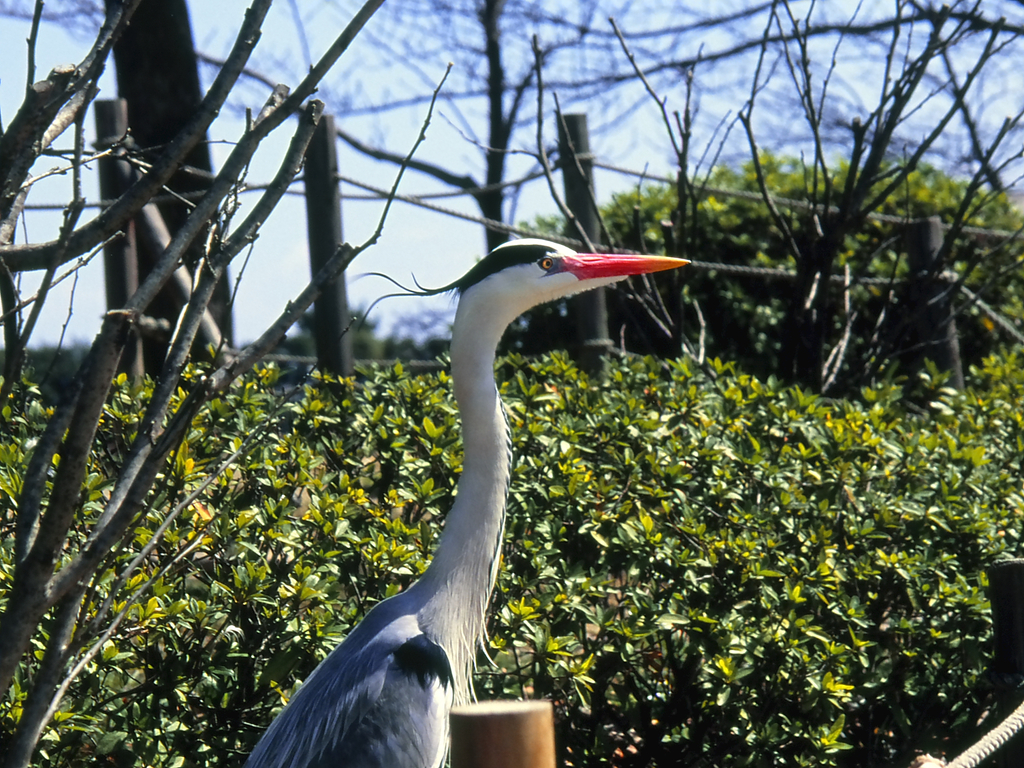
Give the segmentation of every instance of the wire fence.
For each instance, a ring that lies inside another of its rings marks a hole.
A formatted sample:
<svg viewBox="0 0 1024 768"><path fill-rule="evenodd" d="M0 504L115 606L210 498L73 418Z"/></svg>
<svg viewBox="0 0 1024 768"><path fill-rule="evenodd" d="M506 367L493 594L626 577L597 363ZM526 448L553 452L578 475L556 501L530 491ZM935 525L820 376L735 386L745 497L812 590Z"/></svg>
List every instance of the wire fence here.
<svg viewBox="0 0 1024 768"><path fill-rule="evenodd" d="M543 177L542 172L532 172L521 177L500 183L445 192L414 195L398 193L344 174L336 174L337 181L363 191L364 195L345 194L345 199L384 200L389 198L446 216L477 224L489 230L518 236L543 238L577 249L585 246L580 240L549 232L543 232L459 210L433 201L439 199L475 196L501 189L516 188ZM690 268L717 272L721 274L770 280L795 280L798 272L785 268L731 264L690 259ZM1018 344L1024 345L1024 332L1015 325L1013 320L986 302L973 291L961 284L958 288L972 305L993 324ZM1010 230L964 226L959 231L972 237L1014 242L1024 236L1024 229ZM852 277L846 274L832 274L827 277L834 284L891 287L904 282L890 278L863 276ZM704 186L700 191L702 195L728 197L763 203L765 198L758 192L718 187ZM636 178L664 184L674 184L676 180L611 164L595 162L595 167ZM822 210L821 206L802 200L783 197L771 197L772 203L779 207L805 211ZM892 224L906 224L911 220L904 216L876 213L869 213L866 219ZM310 359L283 355L276 358L280 362L289 361L299 365L311 365ZM946 272L939 276L951 284L958 280L956 273ZM241 191L261 190L264 185L249 185ZM376 361L360 361L370 364Z"/></svg>
<svg viewBox="0 0 1024 768"><path fill-rule="evenodd" d="M579 239L548 232L542 232L473 214L440 204L433 200L473 197L500 190L517 188L546 176L542 171L533 171L517 178L497 183L448 191L411 195L398 193L346 175L335 174L337 181L360 190L363 194L346 194L346 199L378 200L393 199L446 216L477 224L489 230L522 237L540 237L577 249L585 246ZM729 275L770 280L795 280L797 271L784 268L731 264L691 259L690 267ZM1017 343L1024 345L1024 333L1013 321L962 284L958 288L971 304L995 326ZM677 179L599 161L588 155L595 168L658 184L675 185ZM1000 240L1007 244L1024 238L1024 228L1012 230L964 226L958 231L971 237ZM697 191L702 196L716 196L765 203L764 195L756 191L701 185ZM899 282L888 278L831 274L827 279L836 284L875 286L893 286ZM809 201L772 195L769 201L778 208L815 212L825 211L824 207ZM867 220L893 224L908 224L909 217L872 212L865 215ZM154 198L153 202L192 200L201 198L203 191L169 195ZM27 211L63 210L67 205L58 203L26 204ZM262 191L267 188L267 184L246 184L238 189L240 194ZM105 208L112 204L113 200L102 199L85 205L90 208ZM951 282L958 280L955 274L944 273L941 277ZM292 186L304 184L305 177L296 178ZM289 194L302 195L301 189L289 189ZM300 358L293 358L296 364L307 364ZM196 173L206 173L198 169L194 169ZM839 210L833 206L828 210Z"/></svg>
<svg viewBox="0 0 1024 768"><path fill-rule="evenodd" d="M478 224L490 230L519 236L544 238L577 249L585 246L580 240L548 232L542 232L468 213L432 202L424 195L395 194L394 199L437 213ZM690 268L715 271L724 274L773 280L793 280L797 278L796 271L783 268L730 264L690 259ZM995 325L1020 344L1024 345L1024 333L1014 325L1012 320L987 303L964 285L959 288L972 304ZM1023 238L1024 229L1008 230L964 226L959 231L971 237L997 239L1012 242ZM828 278L832 283L858 285L891 286L900 282L889 278L864 276L851 278L844 274L831 274ZM446 194L447 197L476 195L484 191L520 186L543 175L534 173L515 180ZM371 193L360 197L364 199L386 199L392 192L349 176L338 174L339 181ZM702 187L702 194L736 198L759 202L765 201L760 193L719 187ZM654 176L641 171L595 162L596 167L635 177L668 184L675 183L672 179ZM781 197L771 197L776 206L802 210L820 210L820 207L806 201ZM893 224L906 224L911 220L906 217L871 212L866 219ZM943 277L949 282L957 281L955 273L944 273Z"/></svg>
<svg viewBox="0 0 1024 768"><path fill-rule="evenodd" d="M343 174L334 174L338 182L362 190L361 194L346 193L345 199L384 200L389 198L446 216L476 224L492 231L523 237L540 237L577 249L585 246L580 240L550 232L543 232L474 214L434 202L441 199L472 198L495 191L521 187L546 176L542 171L533 171L517 178L497 183L454 190L413 195L398 193ZM797 276L795 269L722 263L691 259L690 268L712 271L722 274L768 280L794 280ZM971 304L994 325L1017 343L1024 345L1024 334L1011 319L986 302L962 283L958 288ZM595 168L658 184L675 185L676 179L600 161L588 156ZM1008 244L1023 238L1024 228L1012 230L963 226L959 231L971 237L1000 240ZM757 203L765 203L761 192L704 185L697 190L700 195L734 198ZM901 282L890 278L831 274L827 278L835 284L891 287ZM804 200L771 195L770 202L778 208L816 212L824 211L823 206ZM891 224L908 224L909 217L873 212L866 215L865 219ZM203 195L202 191L154 198L153 202L197 199ZM67 205L54 203L26 205L29 210L63 210ZM239 194L264 191L267 184L245 184L238 189ZM102 199L85 205L91 208L105 208L112 204L113 200ZM309 363L301 357L282 356L301 366ZM956 275L946 272L941 277L950 282L957 281ZM292 186L304 185L305 177L296 178ZM302 189L290 189L289 194L302 195Z"/></svg>
<svg viewBox="0 0 1024 768"><path fill-rule="evenodd" d="M542 232L473 214L431 202L435 199L470 197L497 190L518 187L543 177L542 172L534 172L510 181L446 192L412 195L394 194L393 199L437 213L477 224L493 231L524 237L542 238L577 249L585 246L580 240L549 232ZM725 274L774 280L794 280L797 276L796 271L782 268L731 264L690 259L690 268L710 270ZM1018 343L1024 345L1024 333L1014 325L1013 321L987 303L964 285L961 290L971 303L995 325ZM345 195L346 199L387 200L392 191L339 173L337 180L369 194ZM1013 241L1024 237L1024 229L1012 230L993 229L965 226L960 231L969 236ZM596 167L624 175L664 184L674 184L676 180L606 163L594 163ZM707 186L701 188L702 194L763 202L762 194L750 191ZM798 210L817 210L821 207L802 200L780 197L771 197L776 206ZM152 203L200 199L204 192L157 196ZM851 285L894 285L892 279L861 276L851 279ZM909 220L905 217L871 212L866 219L893 224L905 224ZM43 211L65 210L66 203L26 204L26 210ZM240 193L258 192L267 189L266 184L248 184L239 189ZM100 209L111 206L115 200L98 200L83 207ZM831 274L829 280L838 284L846 283L847 277L843 274ZM307 363L300 357L282 356L301 366ZM290 190L288 194L303 195L300 190ZM304 178L294 180L293 185L302 185ZM948 274L946 279L956 279Z"/></svg>

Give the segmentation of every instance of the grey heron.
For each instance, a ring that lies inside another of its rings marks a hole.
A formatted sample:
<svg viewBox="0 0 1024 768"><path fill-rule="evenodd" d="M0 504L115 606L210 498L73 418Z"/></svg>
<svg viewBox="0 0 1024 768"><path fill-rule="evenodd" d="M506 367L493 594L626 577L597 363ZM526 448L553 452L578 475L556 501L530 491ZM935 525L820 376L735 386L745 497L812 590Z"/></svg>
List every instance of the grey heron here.
<svg viewBox="0 0 1024 768"><path fill-rule="evenodd" d="M451 375L462 425L465 458L454 501L430 565L412 587L377 604L313 672L260 739L245 768L438 768L447 752L449 710L453 703L469 702L475 651L483 636L486 609L497 573L511 470L511 439L508 421L494 379L495 350L503 331L516 317L537 304L612 283L627 276L675 268L687 261L659 256L579 254L563 246L537 239L522 239L499 246L453 283L430 293L454 291L460 296L450 340Z"/></svg>

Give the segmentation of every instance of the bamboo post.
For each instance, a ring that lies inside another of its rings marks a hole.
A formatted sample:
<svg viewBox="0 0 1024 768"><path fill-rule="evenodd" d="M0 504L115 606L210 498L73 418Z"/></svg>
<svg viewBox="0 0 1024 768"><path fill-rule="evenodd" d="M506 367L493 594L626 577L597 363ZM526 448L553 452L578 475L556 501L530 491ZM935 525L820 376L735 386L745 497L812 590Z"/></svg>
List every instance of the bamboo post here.
<svg viewBox="0 0 1024 768"><path fill-rule="evenodd" d="M137 241L134 221L129 221L122 237L113 239L104 248L103 255L107 310L121 309L138 287L139 279ZM128 118L127 102L123 99L95 101L95 123L99 142L109 142L124 136L127 130ZM130 185L132 172L127 162L111 156L100 158L98 165L100 194L104 201L116 200ZM121 358L118 369L125 373L134 381L140 381L144 374L144 363L141 337L132 329Z"/></svg>
<svg viewBox="0 0 1024 768"><path fill-rule="evenodd" d="M937 262L943 243L943 234L940 218L934 216L910 222L907 231L908 262L915 283L911 288L911 298L918 338L923 350L923 357L933 360L939 369L951 372L950 384L960 390L965 389L956 324L952 312L952 303L946 292L948 284L937 276L941 266Z"/></svg>
<svg viewBox="0 0 1024 768"><path fill-rule="evenodd" d="M453 708L451 712L451 768L555 768L553 709L549 701L491 701Z"/></svg>
<svg viewBox="0 0 1024 768"><path fill-rule="evenodd" d="M566 205L595 245L600 239L600 225L599 214L594 203L593 157L590 151L586 114L564 114L559 125L559 162L562 172ZM605 290L601 288L577 295L570 300L578 324L580 349L578 361L582 369L592 373L600 371L604 356L613 349L613 344L608 335L608 318ZM578 234L571 228L567 233L572 238Z"/></svg>
<svg viewBox="0 0 1024 768"><path fill-rule="evenodd" d="M1012 559L995 563L988 568L989 592L993 618L994 650L991 677L1000 690L999 714L1004 717L1021 703L1024 683L1024 559ZM998 764L1004 768L1019 768L1024 765L1024 735L1017 734L1001 747L997 755Z"/></svg>
<svg viewBox="0 0 1024 768"><path fill-rule="evenodd" d="M334 120L333 115L323 114L307 150L305 173L306 210L311 271L314 276L334 254L342 240L341 197L338 181L338 166ZM314 329L317 357L320 367L327 372L339 375L351 375L354 370L351 338L348 332L352 318L349 314L345 277L343 273L325 286L314 304Z"/></svg>

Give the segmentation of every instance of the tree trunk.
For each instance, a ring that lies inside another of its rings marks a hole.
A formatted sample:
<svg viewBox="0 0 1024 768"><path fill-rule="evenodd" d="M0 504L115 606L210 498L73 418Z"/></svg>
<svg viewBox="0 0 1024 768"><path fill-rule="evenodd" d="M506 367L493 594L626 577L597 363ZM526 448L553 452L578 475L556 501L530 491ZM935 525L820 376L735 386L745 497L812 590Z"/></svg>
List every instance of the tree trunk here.
<svg viewBox="0 0 1024 768"><path fill-rule="evenodd" d="M186 0L143 0L126 31L114 48L119 95L127 101L129 126L132 138L139 149L157 148L171 140L192 117L201 102L202 96ZM185 160L190 168L178 171L167 186L176 193L185 195L206 190L212 167L208 145L201 141ZM230 343L232 335L229 281L223 279L209 307L222 335ZM148 314L169 320L173 328L183 302L169 287L155 299ZM167 201L157 205L171 235L186 220L190 207L182 201ZM150 374L158 371L166 352L166 339L147 339L144 346L145 368ZM144 279L156 256L146 243L140 243L140 280ZM200 258L206 237L200 236L185 258L190 270ZM119 0L105 0L109 4Z"/></svg>

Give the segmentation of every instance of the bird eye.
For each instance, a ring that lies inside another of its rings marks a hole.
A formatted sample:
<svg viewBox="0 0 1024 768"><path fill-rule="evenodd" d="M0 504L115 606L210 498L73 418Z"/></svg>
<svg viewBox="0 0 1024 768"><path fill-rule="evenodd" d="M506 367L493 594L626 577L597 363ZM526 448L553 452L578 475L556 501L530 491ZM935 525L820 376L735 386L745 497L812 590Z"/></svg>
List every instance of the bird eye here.
<svg viewBox="0 0 1024 768"><path fill-rule="evenodd" d="M543 258L539 260L538 264L543 270L547 271L551 269L554 265L554 259L549 256Z"/></svg>

